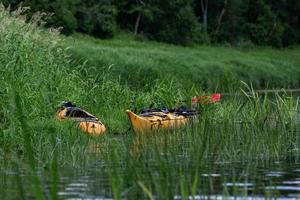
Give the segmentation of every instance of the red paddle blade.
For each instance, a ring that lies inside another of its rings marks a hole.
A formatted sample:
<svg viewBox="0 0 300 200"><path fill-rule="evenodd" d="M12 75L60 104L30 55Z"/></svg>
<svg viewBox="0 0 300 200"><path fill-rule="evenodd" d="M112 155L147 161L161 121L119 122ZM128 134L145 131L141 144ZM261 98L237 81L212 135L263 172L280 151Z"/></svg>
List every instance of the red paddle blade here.
<svg viewBox="0 0 300 200"><path fill-rule="evenodd" d="M217 93L209 95L208 95L196 97L192 98L192 103L200 103L205 105L208 104L212 104L220 101L221 99L221 94Z"/></svg>

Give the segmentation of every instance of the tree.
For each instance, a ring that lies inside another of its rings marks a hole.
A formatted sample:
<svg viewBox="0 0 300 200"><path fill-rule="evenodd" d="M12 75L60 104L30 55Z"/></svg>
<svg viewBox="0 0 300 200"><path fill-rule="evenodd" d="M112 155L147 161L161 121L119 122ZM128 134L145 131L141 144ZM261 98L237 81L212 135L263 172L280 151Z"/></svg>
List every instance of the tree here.
<svg viewBox="0 0 300 200"><path fill-rule="evenodd" d="M136 14L136 18L134 28L134 35L138 35L137 34L139 30L139 27L141 19L141 17L146 17L148 21L149 20L151 21L153 18L153 12L154 6L151 7L151 1L145 2L147 1L140 0L136 0L136 3L134 3L128 13L132 13Z"/></svg>
<svg viewBox="0 0 300 200"><path fill-rule="evenodd" d="M186 45L190 43L194 43L199 38L200 26L194 12L193 5L193 0L175 0L161 1L157 0L152 3L159 9L155 9L154 13L155 18L152 22L148 22L147 26L145 26L145 30L151 34L151 37L157 40L170 43Z"/></svg>
<svg viewBox="0 0 300 200"><path fill-rule="evenodd" d="M21 4L31 8L28 12L28 19L37 11L44 12L53 13L52 17L48 18L46 25L56 27L63 27L63 33L68 34L78 31L104 38L109 37L113 37L117 29L130 31L135 35L141 33L151 39L171 43L185 45L191 43L203 41L211 41L216 43L229 42L233 44L238 44L242 41L259 45L287 46L300 43L300 0L170 0L166 1L158 0L48 0L1 0L6 7L10 6L12 10L16 9L21 2L25 1Z"/></svg>
<svg viewBox="0 0 300 200"><path fill-rule="evenodd" d="M104 38L113 37L116 31L117 23L116 21L117 11L115 6L111 0L80 0L76 6L76 17L78 21L79 26L77 30L85 33Z"/></svg>
<svg viewBox="0 0 300 200"><path fill-rule="evenodd" d="M228 1L226 0L224 0L224 5L219 15L218 20L217 27L215 33L216 31L216 35L218 33L223 20L224 16L226 12L227 6Z"/></svg>
<svg viewBox="0 0 300 200"><path fill-rule="evenodd" d="M268 0L268 2L271 8L276 14L278 19L281 23L283 27L282 42L283 46L287 46L299 43L300 33L300 1L298 0Z"/></svg>
<svg viewBox="0 0 300 200"><path fill-rule="evenodd" d="M72 0L58 0L51 2L51 1L46 3L42 5L45 12L49 12L53 13L53 16L49 18L48 22L47 20L48 26L61 27L62 27L62 32L66 34L70 34L74 32L77 28L77 20L75 17L75 6L76 1ZM34 10L38 11L37 9Z"/></svg>
<svg viewBox="0 0 300 200"><path fill-rule="evenodd" d="M276 46L282 46L282 40L281 42L283 30L282 25L276 14L272 11L270 7L265 0L261 0L253 1L249 0L248 9L246 13L247 15L247 23L244 24L243 29L243 34L248 38L255 43L259 45L266 45L270 44Z"/></svg>
<svg viewBox="0 0 300 200"><path fill-rule="evenodd" d="M37 12L43 12L50 13L53 15L50 17L48 17L46 25L47 26L59 28L57 27L63 27L62 32L66 34L70 34L74 32L76 30L77 26L77 21L74 15L74 13L76 1L70 0L41 0L43 1L37 0L24 0L26 1L22 2L22 6L28 7L31 8L27 11L26 15L27 13L28 18L30 18ZM15 1L6 1L9 2L14 2L14 6L17 1L13 0ZM15 5L17 6L20 4Z"/></svg>
<svg viewBox="0 0 300 200"><path fill-rule="evenodd" d="M200 0L201 9L202 13L203 27L204 31L207 32L207 24L208 18L207 20L208 10L208 0Z"/></svg>

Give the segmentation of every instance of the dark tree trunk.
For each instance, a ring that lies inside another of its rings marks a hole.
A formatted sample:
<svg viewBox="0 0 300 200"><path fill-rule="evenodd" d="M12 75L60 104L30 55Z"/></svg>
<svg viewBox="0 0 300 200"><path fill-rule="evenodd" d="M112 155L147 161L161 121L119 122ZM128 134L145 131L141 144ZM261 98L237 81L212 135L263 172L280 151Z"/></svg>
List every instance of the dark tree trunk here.
<svg viewBox="0 0 300 200"><path fill-rule="evenodd" d="M202 13L203 23L203 28L206 33L207 31L207 27L208 21L207 17L208 7L208 0L200 0Z"/></svg>
<svg viewBox="0 0 300 200"><path fill-rule="evenodd" d="M272 28L269 32L266 40L268 41L272 36L275 30L277 25L276 22L272 25L274 26Z"/></svg>
<svg viewBox="0 0 300 200"><path fill-rule="evenodd" d="M135 23L134 34L135 35L137 35L140 21L141 15L141 13L139 12Z"/></svg>
<svg viewBox="0 0 300 200"><path fill-rule="evenodd" d="M227 4L228 1L226 0L224 0L224 6L219 16L218 21L217 28L216 29L216 33L218 33L223 20L223 18L226 12Z"/></svg>

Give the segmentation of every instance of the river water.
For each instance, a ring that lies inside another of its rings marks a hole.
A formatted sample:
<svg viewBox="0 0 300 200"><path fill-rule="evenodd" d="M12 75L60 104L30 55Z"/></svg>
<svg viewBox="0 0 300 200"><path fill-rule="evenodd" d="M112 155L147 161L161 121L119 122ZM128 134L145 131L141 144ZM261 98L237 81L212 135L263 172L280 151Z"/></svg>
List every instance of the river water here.
<svg viewBox="0 0 300 200"><path fill-rule="evenodd" d="M206 179L211 184L205 194L198 194L194 197L197 199L220 199L224 198L229 199L266 199L270 196L279 199L300 199L300 164L273 163L273 164L263 167L257 167L254 174L244 171L242 166L236 165L220 165L218 169L214 172L208 171L205 173L201 174L202 179ZM62 176L60 179L60 186L58 194L62 199L111 199L111 191L108 189L107 180L97 168L97 166L93 166L88 170L82 170L74 172L73 176ZM181 195L175 195L173 199L181 199Z"/></svg>
<svg viewBox="0 0 300 200"><path fill-rule="evenodd" d="M202 192L193 197L196 199L267 199L271 198L282 199L300 199L300 162L295 161L291 162L280 162L260 164L254 164L250 163L247 165L240 163L216 163L213 169L208 167L203 169L200 178L202 182L207 184L202 188ZM109 179L104 171L105 167L101 161L96 161L82 167L79 166L71 168L60 168L59 173L58 188L56 192L60 199L68 199L77 200L81 199L88 200L112 199L113 195ZM20 191L18 178L22 180L22 185L26 195L26 199L32 199L33 191L32 187L30 187L33 183L27 173L22 173L22 169L18 174L15 170L1 168L1 182L0 199L20 199ZM51 197L50 192L52 186L51 179L44 177L48 176L44 174L40 176L45 196ZM181 195L179 194L172 199L182 199ZM125 194L124 199L128 198Z"/></svg>

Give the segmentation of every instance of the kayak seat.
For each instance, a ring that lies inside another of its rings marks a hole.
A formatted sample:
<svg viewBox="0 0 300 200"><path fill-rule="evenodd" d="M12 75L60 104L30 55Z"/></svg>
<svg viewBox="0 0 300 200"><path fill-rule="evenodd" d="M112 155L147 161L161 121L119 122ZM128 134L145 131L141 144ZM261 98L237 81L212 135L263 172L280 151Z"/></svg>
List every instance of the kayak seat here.
<svg viewBox="0 0 300 200"><path fill-rule="evenodd" d="M95 117L88 114L79 108L73 107L67 107L67 110L65 115L67 116L65 117L69 117L84 118L95 118Z"/></svg>

